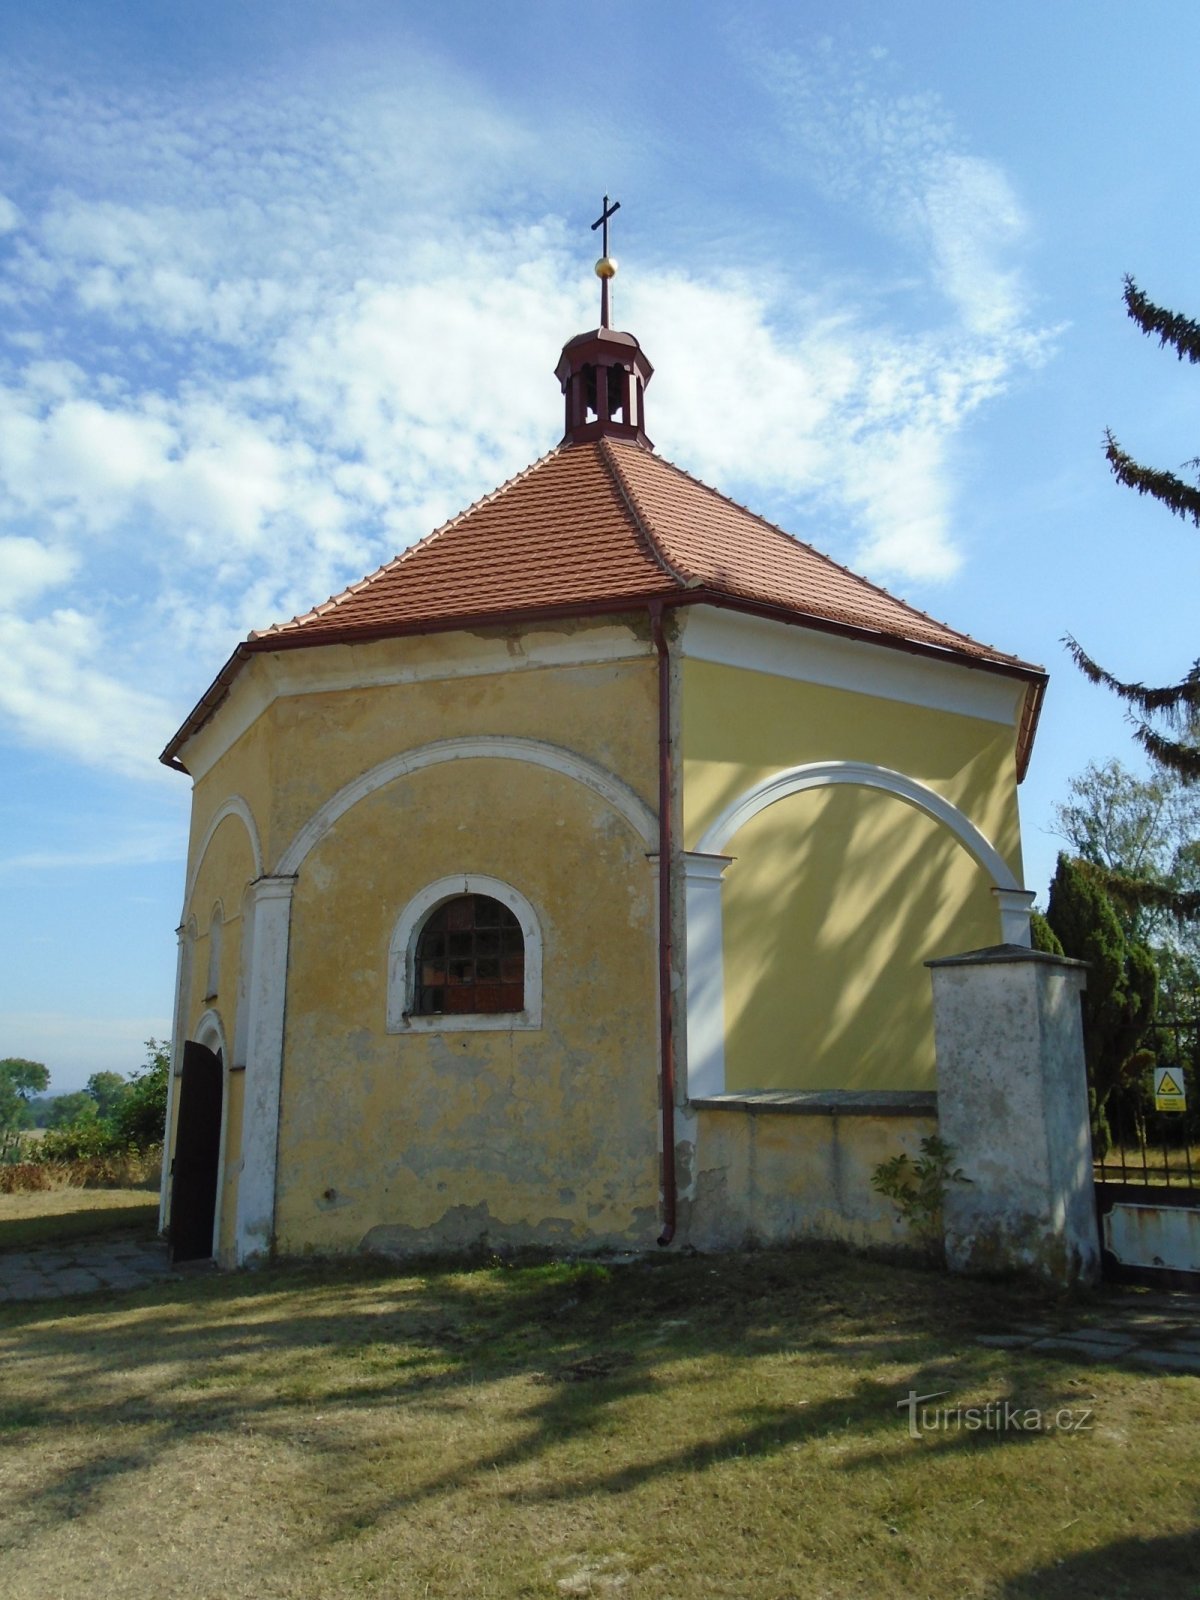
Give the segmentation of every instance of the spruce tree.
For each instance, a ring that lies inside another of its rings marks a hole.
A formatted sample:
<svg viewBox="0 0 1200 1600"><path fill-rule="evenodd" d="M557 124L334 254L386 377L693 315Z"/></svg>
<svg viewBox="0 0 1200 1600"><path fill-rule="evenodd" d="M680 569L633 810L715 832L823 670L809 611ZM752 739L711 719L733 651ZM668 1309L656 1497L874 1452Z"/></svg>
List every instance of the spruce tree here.
<svg viewBox="0 0 1200 1600"><path fill-rule="evenodd" d="M1090 680L1115 692L1131 709L1135 737L1154 764L1190 783L1200 782L1200 659L1176 683L1156 687L1120 679L1098 664L1071 635L1064 640L1076 663ZM1109 429L1105 436L1105 454L1116 481L1142 495L1150 495L1176 515L1200 528L1200 486L1165 470L1145 467L1128 454ZM1130 277L1125 277L1124 296L1127 313L1147 336L1157 337L1161 347L1173 347L1179 360L1200 364L1200 324L1152 303ZM1115 871L1109 875L1110 891L1127 905L1159 906L1182 920L1200 919L1200 891L1180 889L1154 880ZM1200 458L1185 464L1194 472L1200 465Z"/></svg>
<svg viewBox="0 0 1200 1600"><path fill-rule="evenodd" d="M1045 922L1065 955L1088 962L1087 984L1082 997L1083 1042L1088 1078L1094 1152L1101 1157L1112 1145L1107 1112L1115 1095L1153 1060L1139 1048L1154 1020L1157 996L1157 975L1152 955L1143 944L1127 938L1096 871L1089 863L1060 854L1051 887Z"/></svg>

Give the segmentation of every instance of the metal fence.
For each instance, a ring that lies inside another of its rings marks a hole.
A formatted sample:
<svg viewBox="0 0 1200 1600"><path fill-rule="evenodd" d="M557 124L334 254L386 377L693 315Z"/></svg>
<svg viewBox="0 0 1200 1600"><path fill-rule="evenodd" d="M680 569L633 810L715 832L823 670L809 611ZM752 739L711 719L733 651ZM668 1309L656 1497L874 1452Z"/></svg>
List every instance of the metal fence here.
<svg viewBox="0 0 1200 1600"><path fill-rule="evenodd" d="M1115 1091L1108 1102L1107 1117L1111 1138L1108 1148L1096 1150L1095 1173L1097 1181L1143 1186L1157 1190L1176 1190L1198 1196L1195 1202L1190 1202L1179 1195L1177 1204L1200 1203L1200 1108L1196 1091L1200 1078L1200 997L1184 1009L1176 1009L1159 1017L1144 1047L1153 1054L1153 1066L1135 1074ZM1155 1069L1167 1068L1187 1100L1183 1111L1157 1110L1155 1098ZM1169 1204L1177 1199L1160 1193L1155 1198Z"/></svg>

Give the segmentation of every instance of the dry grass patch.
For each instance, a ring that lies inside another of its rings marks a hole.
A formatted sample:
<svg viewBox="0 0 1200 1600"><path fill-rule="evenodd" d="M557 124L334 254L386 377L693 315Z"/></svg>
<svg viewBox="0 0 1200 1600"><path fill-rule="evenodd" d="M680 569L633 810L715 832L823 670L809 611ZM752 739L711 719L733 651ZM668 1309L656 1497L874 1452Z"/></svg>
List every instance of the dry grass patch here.
<svg viewBox="0 0 1200 1600"><path fill-rule="evenodd" d="M561 1264L399 1272L371 1264L174 1281L103 1305L87 1299L0 1311L0 1528L6 1596L292 1597L610 1595L635 1600L704 1597L1136 1596L1197 1594L1196 1482L1200 1482L1200 1385L1194 1380L981 1348L976 1332L1049 1313L1020 1289L987 1287L814 1250L730 1258L666 1258L615 1268ZM910 1439L897 1403L909 1391L949 1390L960 1405L1007 1398L1047 1412L1090 1410L1095 1426L1080 1434L945 1433Z"/></svg>
<svg viewBox="0 0 1200 1600"><path fill-rule="evenodd" d="M72 1243L76 1240L130 1232L152 1237L158 1225L158 1197L145 1188L91 1189L63 1187L45 1191L0 1194L0 1251Z"/></svg>

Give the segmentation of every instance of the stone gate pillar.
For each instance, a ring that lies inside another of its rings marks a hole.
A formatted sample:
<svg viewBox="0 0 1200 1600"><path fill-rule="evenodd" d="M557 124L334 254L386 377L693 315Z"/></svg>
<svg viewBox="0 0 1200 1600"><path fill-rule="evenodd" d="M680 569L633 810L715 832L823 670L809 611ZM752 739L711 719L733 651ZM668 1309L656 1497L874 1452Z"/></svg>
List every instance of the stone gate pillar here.
<svg viewBox="0 0 1200 1600"><path fill-rule="evenodd" d="M938 1089L939 1132L970 1184L950 1184L944 1207L946 1256L951 1270L987 1272L1023 1268L1062 1284L1095 1280L1100 1263L1080 1003L1087 965L1011 943L927 962L932 974Z"/></svg>

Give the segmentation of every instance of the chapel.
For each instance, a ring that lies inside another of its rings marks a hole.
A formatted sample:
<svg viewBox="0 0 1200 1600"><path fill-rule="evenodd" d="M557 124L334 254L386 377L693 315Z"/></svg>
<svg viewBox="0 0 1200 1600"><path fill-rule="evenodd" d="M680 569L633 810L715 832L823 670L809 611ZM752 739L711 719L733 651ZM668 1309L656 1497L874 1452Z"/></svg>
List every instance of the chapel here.
<svg viewBox="0 0 1200 1600"><path fill-rule="evenodd" d="M163 1217L175 1260L212 1256L226 1265L306 1252L423 1252L531 1246L578 1250L727 1245L813 1236L863 1242L895 1239L897 1218L869 1183L875 1165L938 1127L929 961L986 946L1029 944L1017 801L1047 680L1041 669L932 619L673 465L650 442L647 404L654 369L635 336L610 326L607 198L599 325L567 340L553 372L564 402L562 436L541 459L346 591L241 642L162 754L194 787L179 953Z"/></svg>

